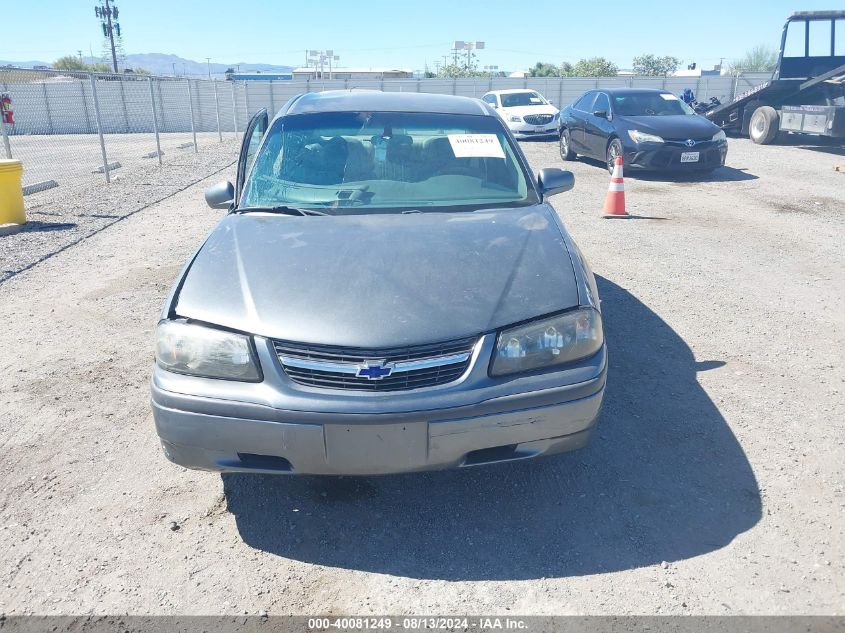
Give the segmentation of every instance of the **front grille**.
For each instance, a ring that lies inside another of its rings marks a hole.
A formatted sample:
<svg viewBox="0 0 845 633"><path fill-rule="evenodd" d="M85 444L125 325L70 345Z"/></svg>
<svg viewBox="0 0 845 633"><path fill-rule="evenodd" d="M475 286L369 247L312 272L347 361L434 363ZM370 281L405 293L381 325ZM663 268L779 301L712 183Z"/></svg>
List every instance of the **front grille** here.
<svg viewBox="0 0 845 633"><path fill-rule="evenodd" d="M524 122L533 125L544 125L549 123L553 120L553 115L549 114L537 114L533 115L527 115L523 117Z"/></svg>
<svg viewBox="0 0 845 633"><path fill-rule="evenodd" d="M711 138L703 139L691 139L695 141L692 146L688 145L688 139L680 139L664 138L664 141L667 146L673 146L685 148L686 150L693 151L711 146Z"/></svg>
<svg viewBox="0 0 845 633"><path fill-rule="evenodd" d="M382 349L367 349L295 344L281 341L274 341L274 348L285 372L290 379L302 385L331 389L371 391L394 391L415 389L446 384L454 381L466 373L477 338L467 338L434 344ZM358 375L360 371L370 372L375 366L376 373L390 367L390 374L376 379Z"/></svg>

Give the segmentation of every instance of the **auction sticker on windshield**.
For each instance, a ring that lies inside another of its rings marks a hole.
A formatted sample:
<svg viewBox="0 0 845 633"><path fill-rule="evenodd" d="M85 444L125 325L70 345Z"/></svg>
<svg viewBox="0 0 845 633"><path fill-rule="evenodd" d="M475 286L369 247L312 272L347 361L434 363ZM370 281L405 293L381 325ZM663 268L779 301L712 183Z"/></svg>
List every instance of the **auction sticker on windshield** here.
<svg viewBox="0 0 845 633"><path fill-rule="evenodd" d="M456 158L474 157L495 158L505 158L505 154L496 134L449 134L448 137L452 150Z"/></svg>

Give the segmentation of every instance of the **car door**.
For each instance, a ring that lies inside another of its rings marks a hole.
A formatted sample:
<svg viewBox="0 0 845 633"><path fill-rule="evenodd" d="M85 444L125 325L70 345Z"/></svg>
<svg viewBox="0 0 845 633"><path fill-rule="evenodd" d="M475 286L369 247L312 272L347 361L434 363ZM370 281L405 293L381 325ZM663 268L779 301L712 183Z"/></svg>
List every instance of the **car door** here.
<svg viewBox="0 0 845 633"><path fill-rule="evenodd" d="M614 127L611 121L612 117L610 101L606 93L598 92L589 112L585 118L585 143L588 154L597 158L604 158L609 137L614 132ZM595 113L604 113L606 116L600 116Z"/></svg>
<svg viewBox="0 0 845 633"><path fill-rule="evenodd" d="M587 147L585 141L585 121L591 105L595 97L595 91L588 91L573 104L570 116L567 122L567 126L570 132L570 143L572 150L583 155L587 153Z"/></svg>
<svg viewBox="0 0 845 633"><path fill-rule="evenodd" d="M237 175L235 186L235 198L236 204L239 202L243 191L244 183L255 158L258 148L266 133L268 126L268 115L266 109L261 109L251 118L248 124L243 138L238 160Z"/></svg>

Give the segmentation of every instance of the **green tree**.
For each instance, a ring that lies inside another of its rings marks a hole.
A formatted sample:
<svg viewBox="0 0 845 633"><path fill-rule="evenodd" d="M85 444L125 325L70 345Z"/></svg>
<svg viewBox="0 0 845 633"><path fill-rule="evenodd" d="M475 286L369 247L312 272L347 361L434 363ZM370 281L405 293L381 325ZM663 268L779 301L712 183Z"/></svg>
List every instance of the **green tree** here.
<svg viewBox="0 0 845 633"><path fill-rule="evenodd" d="M749 72L770 72L776 68L778 52L767 45L758 45L747 51L743 57L730 63L729 66L730 73Z"/></svg>
<svg viewBox="0 0 845 633"><path fill-rule="evenodd" d="M84 72L89 70L90 66L81 59L72 55L68 55L58 58L53 64L53 68L58 70L75 71L82 71Z"/></svg>
<svg viewBox="0 0 845 633"><path fill-rule="evenodd" d="M92 72L107 73L112 71L111 67L107 64L103 63L97 63L91 64L87 63L75 56L69 55L60 58L53 63L53 68L57 70L84 72Z"/></svg>
<svg viewBox="0 0 845 633"><path fill-rule="evenodd" d="M445 78L459 78L488 77L489 73L478 69L477 57L474 52L470 52L469 56L462 54L457 57L457 61L439 68L438 77Z"/></svg>
<svg viewBox="0 0 845 633"><path fill-rule="evenodd" d="M538 61L533 68L529 69L530 76L535 77L545 77L560 76L560 68L554 64L541 62Z"/></svg>
<svg viewBox="0 0 845 633"><path fill-rule="evenodd" d="M633 70L636 75L653 76L667 76L675 72L681 64L681 60L673 56L658 56L651 54L644 54L633 58Z"/></svg>
<svg viewBox="0 0 845 633"><path fill-rule="evenodd" d="M568 62L562 62L559 68L560 72L560 76L574 76L574 66Z"/></svg>
<svg viewBox="0 0 845 633"><path fill-rule="evenodd" d="M618 73L618 67L613 63L602 57L594 57L594 58L578 60L573 69L573 75L581 77L605 77L616 76Z"/></svg>

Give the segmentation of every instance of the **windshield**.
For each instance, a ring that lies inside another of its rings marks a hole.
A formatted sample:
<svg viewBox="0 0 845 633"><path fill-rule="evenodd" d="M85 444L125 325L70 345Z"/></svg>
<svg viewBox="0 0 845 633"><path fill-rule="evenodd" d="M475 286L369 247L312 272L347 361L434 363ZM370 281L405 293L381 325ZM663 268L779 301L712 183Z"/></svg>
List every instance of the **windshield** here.
<svg viewBox="0 0 845 633"><path fill-rule="evenodd" d="M657 116L680 115L695 115L694 111L685 103L673 94L667 93L628 93L630 94L617 95L613 97L614 107L614 113L623 116Z"/></svg>
<svg viewBox="0 0 845 633"><path fill-rule="evenodd" d="M422 211L459 211L500 206L523 206L538 203L537 197L498 118L482 116L392 112L332 112L290 116L277 120L268 132L249 176L240 207L269 207L283 205L318 209L335 214L344 213Z"/></svg>
<svg viewBox="0 0 845 633"><path fill-rule="evenodd" d="M536 92L530 91L525 92L511 93L505 93L500 95L503 107L538 106L547 104L546 100Z"/></svg>

